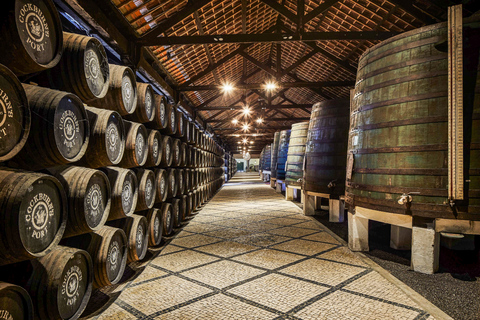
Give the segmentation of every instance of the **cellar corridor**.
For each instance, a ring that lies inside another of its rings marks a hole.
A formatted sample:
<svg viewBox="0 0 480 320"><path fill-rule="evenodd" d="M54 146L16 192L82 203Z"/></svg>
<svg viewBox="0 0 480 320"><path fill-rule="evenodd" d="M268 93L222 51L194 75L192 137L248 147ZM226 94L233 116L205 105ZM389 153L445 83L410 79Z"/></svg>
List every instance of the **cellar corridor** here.
<svg viewBox="0 0 480 320"><path fill-rule="evenodd" d="M237 173L163 249L157 257L146 264L145 269L131 281L109 293L111 302L83 319L333 319L435 319L430 314L441 311L424 301L412 290L372 263L353 253L312 218L303 215L296 205L288 201L259 179L257 173ZM92 300L100 298L93 295Z"/></svg>

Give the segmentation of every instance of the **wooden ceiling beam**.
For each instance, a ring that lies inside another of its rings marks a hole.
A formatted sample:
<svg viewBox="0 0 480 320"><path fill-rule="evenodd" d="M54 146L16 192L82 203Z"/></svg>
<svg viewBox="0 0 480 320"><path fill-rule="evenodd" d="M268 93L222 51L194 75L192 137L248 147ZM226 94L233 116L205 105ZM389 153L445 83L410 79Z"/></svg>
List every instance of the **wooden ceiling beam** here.
<svg viewBox="0 0 480 320"><path fill-rule="evenodd" d="M340 1L338 0L325 0L324 2L320 4L306 15L305 16L302 23L306 24L317 16L328 10L331 7L338 2Z"/></svg>
<svg viewBox="0 0 480 320"><path fill-rule="evenodd" d="M426 24L433 24L439 22L441 22L441 20L426 13L415 6L415 1L411 0L389 0L389 2L390 2L402 9L412 15Z"/></svg>
<svg viewBox="0 0 480 320"><path fill-rule="evenodd" d="M169 29L198 10L212 1L213 0L189 0L186 6L180 11L171 17L167 19L158 25L153 29L141 36L140 39L142 41L152 41L158 38L162 34Z"/></svg>
<svg viewBox="0 0 480 320"><path fill-rule="evenodd" d="M300 104L284 105L280 105L276 104L278 105L264 106L267 109L294 109L301 108L299 109L306 108L310 108L313 106L310 104ZM205 107L201 110L203 111L220 110L226 110L224 111L233 110L240 110L244 108L243 106L213 106L211 107ZM259 108L255 108L253 109L257 109Z"/></svg>
<svg viewBox="0 0 480 320"><path fill-rule="evenodd" d="M185 45L225 44L238 43L244 44L247 43L266 43L289 42L300 41L307 42L341 40L385 40L398 34L397 32L385 31L332 31L328 32L278 33L231 34L200 35L188 36L172 36L142 39L137 42L143 46L162 46Z"/></svg>
<svg viewBox="0 0 480 320"><path fill-rule="evenodd" d="M331 87L335 87L354 86L355 81L331 81L309 82L302 81L294 82L289 82L277 83L277 88L294 88L301 87L312 88ZM182 86L175 88L178 92L195 91L201 91L222 90L222 87L218 85L204 85L202 86ZM264 83L247 83L245 84L237 84L234 89L238 90L263 89L265 85Z"/></svg>
<svg viewBox="0 0 480 320"><path fill-rule="evenodd" d="M305 121L310 120L310 117L296 117L298 118L292 117L291 116L288 118L273 118L275 117L267 118L263 119L263 121L271 122L280 121ZM232 121L232 119L227 119L217 120L213 119L208 121L210 123L227 123Z"/></svg>
<svg viewBox="0 0 480 320"><path fill-rule="evenodd" d="M297 15L292 12L287 8L283 5L279 3L275 0L259 0L264 3L270 7L278 13L288 19L295 23L296 23L297 19Z"/></svg>

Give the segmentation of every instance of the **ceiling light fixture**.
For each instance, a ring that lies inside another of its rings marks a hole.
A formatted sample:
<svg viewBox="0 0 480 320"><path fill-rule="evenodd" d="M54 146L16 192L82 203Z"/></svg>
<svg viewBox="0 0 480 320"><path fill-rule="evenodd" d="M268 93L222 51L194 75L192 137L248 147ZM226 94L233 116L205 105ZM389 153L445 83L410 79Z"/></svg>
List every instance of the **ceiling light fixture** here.
<svg viewBox="0 0 480 320"><path fill-rule="evenodd" d="M236 125L238 122L238 120L237 119L234 119L233 118L232 123Z"/></svg>
<svg viewBox="0 0 480 320"><path fill-rule="evenodd" d="M248 106L246 106L243 110L244 115L249 115L250 114L250 110Z"/></svg>
<svg viewBox="0 0 480 320"><path fill-rule="evenodd" d="M245 137L243 140L243 143L248 143L248 141Z"/></svg>
<svg viewBox="0 0 480 320"><path fill-rule="evenodd" d="M243 130L246 131L248 131L249 130L249 126L246 122L243 126Z"/></svg>
<svg viewBox="0 0 480 320"><path fill-rule="evenodd" d="M256 121L258 124L259 122L259 124L263 122L263 119L262 118L258 118Z"/></svg>
<svg viewBox="0 0 480 320"><path fill-rule="evenodd" d="M275 82L271 81L270 81L265 84L265 89L268 91L275 91L273 90L277 89L277 84Z"/></svg>
<svg viewBox="0 0 480 320"><path fill-rule="evenodd" d="M233 91L234 89L233 85L230 83L226 83L222 85L221 88L223 92L228 94L229 93Z"/></svg>

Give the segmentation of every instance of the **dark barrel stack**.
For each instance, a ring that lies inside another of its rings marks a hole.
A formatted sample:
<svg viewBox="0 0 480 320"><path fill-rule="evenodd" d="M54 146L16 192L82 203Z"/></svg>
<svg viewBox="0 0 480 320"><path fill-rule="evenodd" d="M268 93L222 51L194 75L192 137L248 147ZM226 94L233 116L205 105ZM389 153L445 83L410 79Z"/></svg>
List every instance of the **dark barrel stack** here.
<svg viewBox="0 0 480 320"><path fill-rule="evenodd" d="M314 105L312 109L311 119L309 125L306 146L303 185L303 190L330 195L330 198L337 199L344 194L345 190L346 160L348 137L349 111L349 100L345 99L343 100L330 100L321 102Z"/></svg>
<svg viewBox="0 0 480 320"><path fill-rule="evenodd" d="M278 150L277 161L277 179L282 181L285 180L286 174L286 164L288 152L291 130L284 130L280 132L280 137Z"/></svg>
<svg viewBox="0 0 480 320"><path fill-rule="evenodd" d="M16 319L78 319L85 310L93 288L100 288L117 284L126 278L125 270L138 269L136 262L157 255L155 248L147 255L149 248L161 246L164 238L174 236L224 184L224 149L185 110L183 103L158 93L167 91L156 82L145 83L152 78L141 71L108 62L119 60L110 50L105 50L100 39L62 31L62 22L52 0L10 0L0 3L0 38L2 45L0 56L0 163L0 267L0 316ZM228 168L234 170L233 156Z"/></svg>
<svg viewBox="0 0 480 320"><path fill-rule="evenodd" d="M287 157L286 176L285 181L286 185L297 186L301 186L301 180L303 177L303 167L306 145L309 122L305 122L292 125Z"/></svg>
<svg viewBox="0 0 480 320"><path fill-rule="evenodd" d="M270 171L271 169L271 146L270 144L265 146L264 156L263 167L263 171Z"/></svg>
<svg viewBox="0 0 480 320"><path fill-rule="evenodd" d="M274 141L272 145L271 154L271 178L277 178L277 167L278 155L278 151L280 139L280 133L278 130L274 135Z"/></svg>

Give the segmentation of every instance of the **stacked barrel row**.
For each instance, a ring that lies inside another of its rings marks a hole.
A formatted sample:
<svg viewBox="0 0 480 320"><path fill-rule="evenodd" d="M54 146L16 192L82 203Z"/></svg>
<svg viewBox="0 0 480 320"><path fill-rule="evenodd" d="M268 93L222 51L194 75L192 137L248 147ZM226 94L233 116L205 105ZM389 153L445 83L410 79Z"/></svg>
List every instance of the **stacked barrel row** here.
<svg viewBox="0 0 480 320"><path fill-rule="evenodd" d="M78 319L86 306L93 288L111 285L120 282L127 263L143 259L149 246L157 246L177 228L223 185L223 151L216 142L163 96L157 95L149 84L137 82L134 71L124 66L109 64L105 50L97 39L80 35L62 32L61 21L54 5L50 0L5 1L1 5L0 38L4 44L0 56L0 132L0 214L2 218L0 229L0 264L3 268L0 279L10 283L0 283L2 313L8 319Z"/></svg>

